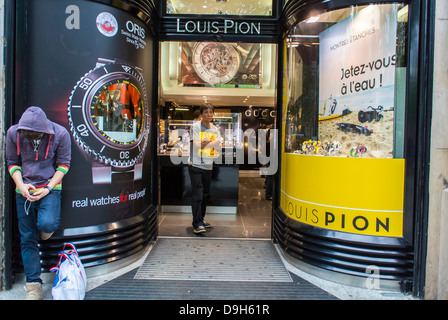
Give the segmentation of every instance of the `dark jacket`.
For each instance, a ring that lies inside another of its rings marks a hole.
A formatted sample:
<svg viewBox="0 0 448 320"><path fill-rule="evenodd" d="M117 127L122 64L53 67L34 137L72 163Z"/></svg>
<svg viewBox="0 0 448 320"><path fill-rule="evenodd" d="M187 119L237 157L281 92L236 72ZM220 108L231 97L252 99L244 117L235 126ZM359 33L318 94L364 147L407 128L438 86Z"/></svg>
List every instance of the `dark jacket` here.
<svg viewBox="0 0 448 320"><path fill-rule="evenodd" d="M9 171L11 175L16 170L21 170L24 184L33 184L37 188L46 186L53 176L56 170L67 173L70 165L71 155L71 140L68 131L63 127L47 119L43 110L38 107L29 107L22 116L18 124L12 126L8 129L6 139L6 158ZM36 154L32 142L20 135L18 129L22 129L31 130L44 133ZM62 184L58 184L54 189L60 189Z"/></svg>

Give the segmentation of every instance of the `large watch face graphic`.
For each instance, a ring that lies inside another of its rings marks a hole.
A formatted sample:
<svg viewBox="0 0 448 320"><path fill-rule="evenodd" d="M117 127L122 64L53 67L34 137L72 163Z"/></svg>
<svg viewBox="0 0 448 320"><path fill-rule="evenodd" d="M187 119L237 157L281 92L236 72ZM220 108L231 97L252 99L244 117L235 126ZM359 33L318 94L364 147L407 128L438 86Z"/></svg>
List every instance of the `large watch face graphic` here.
<svg viewBox="0 0 448 320"><path fill-rule="evenodd" d="M143 78L139 71L130 65L119 63L110 63L97 68L85 75L77 84L70 99L68 107L68 115L70 127L74 138L82 150L89 154L96 160L101 163L119 168L126 168L132 166L142 158L147 142L149 131L149 115L147 94Z"/></svg>
<svg viewBox="0 0 448 320"><path fill-rule="evenodd" d="M202 80L210 84L223 84L228 82L234 78L238 70L240 63L240 58L236 49L230 44L219 43L201 42L202 43L197 43L193 51L193 55L192 60L195 71Z"/></svg>

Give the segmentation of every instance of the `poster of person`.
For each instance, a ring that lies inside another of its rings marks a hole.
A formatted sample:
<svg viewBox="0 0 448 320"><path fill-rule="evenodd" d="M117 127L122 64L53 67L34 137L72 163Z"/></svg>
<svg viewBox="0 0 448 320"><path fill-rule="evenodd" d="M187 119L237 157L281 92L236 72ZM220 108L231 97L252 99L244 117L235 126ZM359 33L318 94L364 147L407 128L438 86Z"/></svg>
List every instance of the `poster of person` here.
<svg viewBox="0 0 448 320"><path fill-rule="evenodd" d="M179 85L184 86L217 87L240 88L261 88L261 44L239 43L204 42L182 42L181 47L180 72Z"/></svg>
<svg viewBox="0 0 448 320"><path fill-rule="evenodd" d="M322 152L330 155L341 156L380 158L393 158L395 74L395 65L397 60L396 49L397 5L376 5L365 7L356 14L340 22L320 33L319 37L320 41L319 54L320 61L319 70L319 139Z"/></svg>

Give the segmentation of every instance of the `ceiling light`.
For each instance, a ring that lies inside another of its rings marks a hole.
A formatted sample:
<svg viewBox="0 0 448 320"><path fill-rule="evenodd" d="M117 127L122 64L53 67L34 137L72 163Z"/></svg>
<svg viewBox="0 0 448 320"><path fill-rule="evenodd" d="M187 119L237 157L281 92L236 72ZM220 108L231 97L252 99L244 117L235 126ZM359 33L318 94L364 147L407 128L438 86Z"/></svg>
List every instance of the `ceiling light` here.
<svg viewBox="0 0 448 320"><path fill-rule="evenodd" d="M315 22L319 20L320 16L314 16L310 17L306 22L308 23L312 23Z"/></svg>

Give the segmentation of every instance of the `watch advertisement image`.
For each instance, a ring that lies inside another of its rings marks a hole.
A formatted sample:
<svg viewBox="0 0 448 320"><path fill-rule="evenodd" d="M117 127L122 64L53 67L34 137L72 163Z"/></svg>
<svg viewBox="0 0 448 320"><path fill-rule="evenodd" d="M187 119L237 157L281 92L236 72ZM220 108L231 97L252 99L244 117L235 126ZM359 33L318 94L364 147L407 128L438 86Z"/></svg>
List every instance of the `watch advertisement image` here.
<svg viewBox="0 0 448 320"><path fill-rule="evenodd" d="M28 29L34 31L27 34L24 62L25 93L22 106L35 105L40 106L51 120L63 125L72 137L72 156L70 170L63 180L61 228L78 227L101 224L129 218L142 213L150 206L151 190L150 178L151 158L149 145L151 118L151 93L147 91L152 85L153 44L150 32L145 23L127 12L99 3L83 1L60 1L43 0L39 1L25 1L29 13L26 23Z"/></svg>
<svg viewBox="0 0 448 320"><path fill-rule="evenodd" d="M394 104L394 97L396 90L395 82L397 67L396 39L397 35L397 6L381 5L364 8L351 19L346 19L334 25L320 33L319 60L320 75L319 80L319 131L320 151L313 147L311 142L303 144L302 151L308 154L327 154L332 147L335 151L328 153L333 156L363 157L372 158L393 158L394 136L394 115L397 108ZM344 143L347 139L353 143Z"/></svg>
<svg viewBox="0 0 448 320"><path fill-rule="evenodd" d="M203 42L183 42L181 47L180 74L179 85L184 86L215 87L240 88L261 88L261 44L239 43Z"/></svg>

